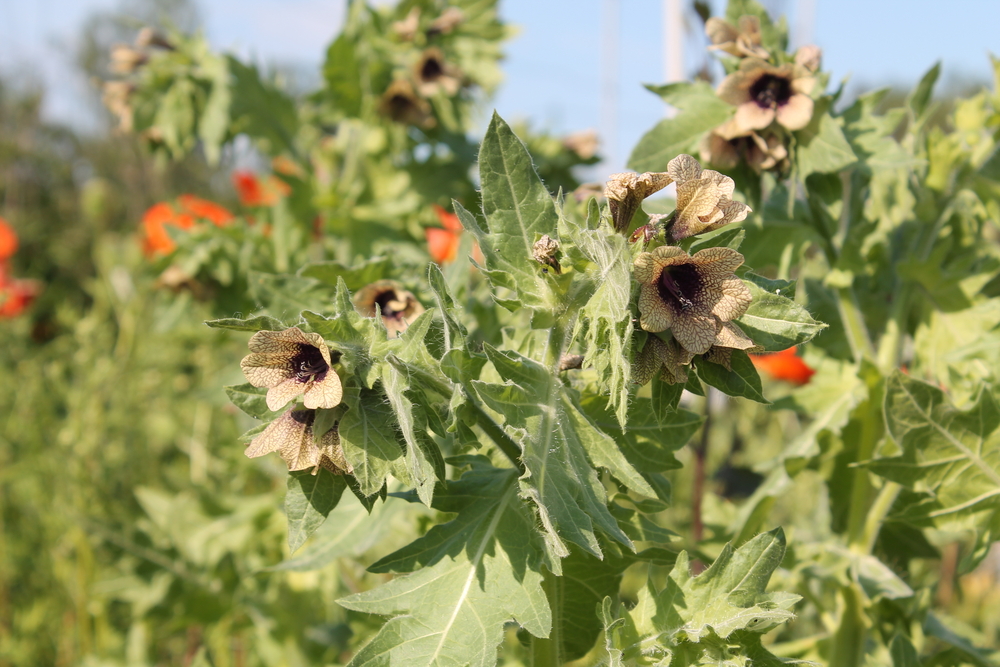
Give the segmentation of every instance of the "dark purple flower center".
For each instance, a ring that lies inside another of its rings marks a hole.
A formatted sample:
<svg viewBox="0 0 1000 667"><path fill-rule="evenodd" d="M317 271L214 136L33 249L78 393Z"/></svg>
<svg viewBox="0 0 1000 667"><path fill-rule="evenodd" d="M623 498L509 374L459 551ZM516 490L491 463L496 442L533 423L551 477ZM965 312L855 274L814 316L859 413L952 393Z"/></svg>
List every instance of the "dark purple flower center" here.
<svg viewBox="0 0 1000 667"><path fill-rule="evenodd" d="M401 93L397 93L388 99L387 106L390 117L394 120L399 121L406 120L409 116L417 111L417 105L411 97Z"/></svg>
<svg viewBox="0 0 1000 667"><path fill-rule="evenodd" d="M752 100L762 108L774 108L787 102L792 94L791 83L788 78L765 74L758 79L750 88L749 92Z"/></svg>
<svg viewBox="0 0 1000 667"><path fill-rule="evenodd" d="M425 59L420 72L420 76L423 81L430 82L434 82L444 74L443 64L435 57L430 57Z"/></svg>
<svg viewBox="0 0 1000 667"><path fill-rule="evenodd" d="M307 427L311 427L314 421L316 412L315 410L294 410L290 412L290 418L298 423L306 426Z"/></svg>
<svg viewBox="0 0 1000 667"><path fill-rule="evenodd" d="M662 300L673 307L675 311L685 311L691 308L694 304L691 298L696 295L701 288L702 284L701 278L694 264L682 264L665 267L657 283L658 292Z"/></svg>
<svg viewBox="0 0 1000 667"><path fill-rule="evenodd" d="M383 318L392 319L403 319L404 310L396 310L393 305L406 300L399 299L395 290L387 290L378 294L375 298L375 303L379 305L380 311Z"/></svg>
<svg viewBox="0 0 1000 667"><path fill-rule="evenodd" d="M316 346L300 344L298 353L292 360L292 367L297 381L304 383L314 379L321 382L325 377L329 369L329 366L323 357L319 349Z"/></svg>

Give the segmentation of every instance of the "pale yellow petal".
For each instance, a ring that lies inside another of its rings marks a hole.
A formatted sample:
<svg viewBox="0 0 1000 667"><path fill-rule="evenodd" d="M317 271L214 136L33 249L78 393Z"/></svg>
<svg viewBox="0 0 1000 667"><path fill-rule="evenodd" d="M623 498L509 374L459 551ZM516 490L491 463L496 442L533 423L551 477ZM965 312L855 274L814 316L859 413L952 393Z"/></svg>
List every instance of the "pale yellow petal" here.
<svg viewBox="0 0 1000 667"><path fill-rule="evenodd" d="M338 374L332 368L327 371L326 375L322 381L311 381L306 385L304 393L304 404L306 408L314 409L319 408L332 408L339 404L343 395L342 384Z"/></svg>
<svg viewBox="0 0 1000 667"><path fill-rule="evenodd" d="M657 288L654 284L644 283L641 287L638 302L638 306L640 313L640 325L643 330L654 332L659 332L671 328L674 319L672 309L661 299Z"/></svg>
<svg viewBox="0 0 1000 667"><path fill-rule="evenodd" d="M720 287L722 296L711 311L722 321L729 321L744 315L751 302L753 296L740 278L732 277L723 281Z"/></svg>
<svg viewBox="0 0 1000 667"><path fill-rule="evenodd" d="M702 168L699 162L692 156L685 154L680 154L668 162L667 173L678 184L678 188L687 181L700 178L702 172Z"/></svg>
<svg viewBox="0 0 1000 667"><path fill-rule="evenodd" d="M812 99L806 95L802 94L794 94L783 104L779 106L776 112L776 117L780 125L785 127L790 130L799 130L808 125L812 117L814 103Z"/></svg>
<svg viewBox="0 0 1000 667"><path fill-rule="evenodd" d="M776 113L774 109L769 107L762 107L754 101L747 101L740 105L737 109L734 119L736 125L744 131L757 130L766 128L774 121Z"/></svg>
<svg viewBox="0 0 1000 667"><path fill-rule="evenodd" d="M723 322L721 326L714 342L714 346L735 349L746 350L754 347L754 342L735 324L731 322Z"/></svg>
<svg viewBox="0 0 1000 667"><path fill-rule="evenodd" d="M261 354L250 354L241 361L241 369L250 384L256 387L272 387L295 375L287 364L291 357L287 358Z"/></svg>
<svg viewBox="0 0 1000 667"><path fill-rule="evenodd" d="M697 312L687 311L677 316L674 320L671 331L678 343L691 353L702 354L708 350L714 342L719 324L716 318L710 314L705 315Z"/></svg>
<svg viewBox="0 0 1000 667"><path fill-rule="evenodd" d="M279 417L268 425L263 432L251 441L245 451L245 455L250 458L256 458L282 449L289 438L295 439L299 436L298 431L302 428L300 424L291 418L290 411Z"/></svg>
<svg viewBox="0 0 1000 667"><path fill-rule="evenodd" d="M286 380L270 388L267 393L266 398L266 402L267 406L270 410L275 411L280 409L303 392L305 385L293 377Z"/></svg>

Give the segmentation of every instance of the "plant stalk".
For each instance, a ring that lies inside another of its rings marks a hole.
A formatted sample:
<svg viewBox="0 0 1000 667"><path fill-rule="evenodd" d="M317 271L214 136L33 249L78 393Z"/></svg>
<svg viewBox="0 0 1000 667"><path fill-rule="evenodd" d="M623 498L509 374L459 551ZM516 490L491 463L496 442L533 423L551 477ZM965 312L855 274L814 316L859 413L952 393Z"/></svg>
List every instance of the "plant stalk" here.
<svg viewBox="0 0 1000 667"><path fill-rule="evenodd" d="M543 568L543 580L542 584L552 615L552 629L548 637L544 638L531 637L530 667L557 667L565 662L562 652L562 643L560 634L563 627L563 620L561 616L561 598L562 592L560 579L546 568Z"/></svg>

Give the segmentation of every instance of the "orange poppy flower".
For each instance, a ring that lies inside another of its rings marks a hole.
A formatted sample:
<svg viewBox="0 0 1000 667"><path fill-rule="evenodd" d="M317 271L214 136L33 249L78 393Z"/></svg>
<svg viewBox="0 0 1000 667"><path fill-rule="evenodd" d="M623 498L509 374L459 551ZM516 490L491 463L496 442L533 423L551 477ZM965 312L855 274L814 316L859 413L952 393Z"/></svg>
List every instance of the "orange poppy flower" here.
<svg viewBox="0 0 1000 667"><path fill-rule="evenodd" d="M775 353L757 355L753 354L749 355L752 362L757 369L777 380L783 380L798 385L803 385L808 383L815 370L811 368L797 355L794 347Z"/></svg>
<svg viewBox="0 0 1000 667"><path fill-rule="evenodd" d="M197 218L202 218L208 220L217 226L221 227L226 225L233 219L234 215L225 208L218 204L189 194L182 194L178 199L182 209L186 212Z"/></svg>
<svg viewBox="0 0 1000 667"><path fill-rule="evenodd" d="M186 230L192 228L199 219L207 220L220 227L226 225L234 218L233 214L223 207L213 202L185 193L178 198L178 205L173 205L167 202L160 202L150 207L143 216L142 223L144 231L143 248L146 255L170 254L177 246L165 228L169 225Z"/></svg>
<svg viewBox="0 0 1000 667"><path fill-rule="evenodd" d="M13 229L4 218L0 217L0 261L10 258L16 251L18 247L18 238Z"/></svg>
<svg viewBox="0 0 1000 667"><path fill-rule="evenodd" d="M42 290L39 282L34 280L6 280L0 274L0 318L13 318L24 312Z"/></svg>
<svg viewBox="0 0 1000 667"><path fill-rule="evenodd" d="M456 214L447 211L435 203L433 208L444 228L427 227L425 231L429 253L434 261L440 264L444 264L454 261L456 257L463 228ZM482 263L482 256L477 244L474 249L473 256L477 262Z"/></svg>
<svg viewBox="0 0 1000 667"><path fill-rule="evenodd" d="M270 206L276 203L280 197L288 196L291 192L290 185L272 175L263 181L250 171L234 171L232 175L233 182L241 202L244 206Z"/></svg>
<svg viewBox="0 0 1000 667"><path fill-rule="evenodd" d="M172 225L186 230L195 224L192 215L180 215L168 202L160 202L150 207L143 215L142 224L144 231L143 247L144 253L148 256L156 254L168 254L175 249L176 245L166 230L166 225Z"/></svg>

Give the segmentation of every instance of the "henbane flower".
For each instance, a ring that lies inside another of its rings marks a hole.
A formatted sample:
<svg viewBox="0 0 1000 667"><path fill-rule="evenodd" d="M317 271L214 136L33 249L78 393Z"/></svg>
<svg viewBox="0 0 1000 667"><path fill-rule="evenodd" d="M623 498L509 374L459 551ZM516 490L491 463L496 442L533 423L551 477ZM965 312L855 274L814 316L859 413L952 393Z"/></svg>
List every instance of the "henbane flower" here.
<svg viewBox="0 0 1000 667"><path fill-rule="evenodd" d="M252 336L248 345L251 353L241 361L241 368L248 381L255 387L267 387L266 404L270 410L278 410L299 395L304 395L305 408L332 408L340 403L343 391L340 378L332 368L330 350L321 336L314 333L305 333L296 327L282 331L259 331Z"/></svg>
<svg viewBox="0 0 1000 667"><path fill-rule="evenodd" d="M750 15L740 16L737 27L715 16L707 20L705 27L706 34L713 43L708 49L717 49L738 57L755 57L765 59L769 56L768 51L762 47L762 36L758 17Z"/></svg>
<svg viewBox="0 0 1000 667"><path fill-rule="evenodd" d="M763 129L775 121L789 130L800 130L811 121L814 103L809 94L816 82L810 71L801 65L791 64L776 66L757 58L746 58L741 62L738 70L729 75L720 83L717 93L721 99L737 107L734 121L740 133Z"/></svg>
<svg viewBox="0 0 1000 667"><path fill-rule="evenodd" d="M625 232L631 220L643 199L669 185L673 179L665 172L646 172L642 174L627 173L612 174L605 186L604 195L608 200L614 228L618 232Z"/></svg>
<svg viewBox="0 0 1000 667"><path fill-rule="evenodd" d="M751 296L748 289L733 272L743 263L743 256L735 250L723 247L707 248L690 256L678 247L662 246L640 254L634 262L634 276L641 284L638 302L641 329L651 332L660 332L669 329L679 344L691 353L702 354L708 351L715 342L723 324L741 316L750 304Z"/></svg>
<svg viewBox="0 0 1000 667"><path fill-rule="evenodd" d="M424 312L424 308L411 292L404 289L401 284L393 280L383 279L370 284L359 290L353 297L355 308L360 314L366 317L375 317L377 304L382 320L390 334L397 334L405 330L420 314Z"/></svg>
<svg viewBox="0 0 1000 667"><path fill-rule="evenodd" d="M670 232L673 239L678 240L700 233L714 230L728 224L744 220L752 210L745 204L731 199L736 184L730 177L711 170L702 170L701 165L690 155L682 154L669 161L667 173L676 182L677 206Z"/></svg>
<svg viewBox="0 0 1000 667"><path fill-rule="evenodd" d="M314 475L321 466L335 474L352 473L353 469L344 456L336 423L316 441L313 429L316 414L316 410L289 410L270 424L260 435L253 439L245 451L246 456L252 459L276 451L284 459L290 471L313 469Z"/></svg>

